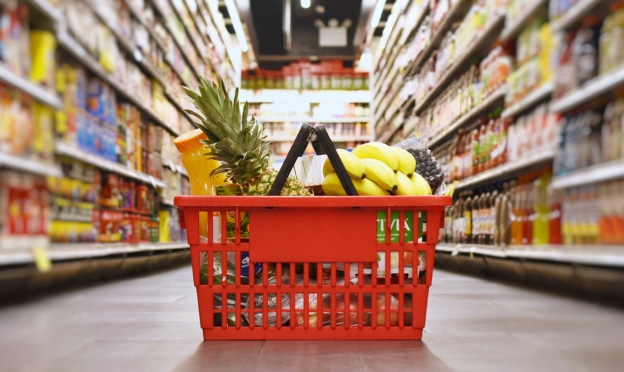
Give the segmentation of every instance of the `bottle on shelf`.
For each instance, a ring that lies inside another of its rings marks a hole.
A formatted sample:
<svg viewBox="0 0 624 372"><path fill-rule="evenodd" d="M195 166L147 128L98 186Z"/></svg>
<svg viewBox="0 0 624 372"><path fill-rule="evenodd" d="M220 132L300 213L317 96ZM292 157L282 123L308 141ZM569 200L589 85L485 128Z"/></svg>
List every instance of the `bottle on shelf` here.
<svg viewBox="0 0 624 372"><path fill-rule="evenodd" d="M550 243L550 232L549 209L547 197L547 190L549 182L549 175L543 175L533 182L533 205L534 215L532 231L533 231L532 242L533 245L545 245Z"/></svg>
<svg viewBox="0 0 624 372"><path fill-rule="evenodd" d="M464 215L466 224L465 225L465 229L463 243L468 244L473 244L473 207L474 205L472 196L468 196L465 201L464 208Z"/></svg>
<svg viewBox="0 0 624 372"><path fill-rule="evenodd" d="M549 217L549 244L554 245L559 245L563 244L562 229L562 205L561 207L562 199L562 192L557 190L553 190L548 187Z"/></svg>

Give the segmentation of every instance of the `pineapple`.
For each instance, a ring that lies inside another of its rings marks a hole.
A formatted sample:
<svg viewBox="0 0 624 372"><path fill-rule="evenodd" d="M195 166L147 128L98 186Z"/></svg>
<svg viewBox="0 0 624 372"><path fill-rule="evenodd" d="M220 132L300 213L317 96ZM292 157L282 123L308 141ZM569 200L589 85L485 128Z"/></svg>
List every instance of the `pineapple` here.
<svg viewBox="0 0 624 372"><path fill-rule="evenodd" d="M224 174L227 180L240 186L242 191L243 195L267 195L278 173L271 165L271 152L265 143L264 126L253 117L248 121L248 102L245 103L241 114L237 87L232 101L221 78L218 83L211 83L202 77L198 93L184 86L185 91L192 101L197 110L185 110L199 120L195 124L206 134L207 139L201 141L209 150L207 155L211 158L222 163L210 175ZM281 195L311 195L304 185L290 176L282 189Z"/></svg>

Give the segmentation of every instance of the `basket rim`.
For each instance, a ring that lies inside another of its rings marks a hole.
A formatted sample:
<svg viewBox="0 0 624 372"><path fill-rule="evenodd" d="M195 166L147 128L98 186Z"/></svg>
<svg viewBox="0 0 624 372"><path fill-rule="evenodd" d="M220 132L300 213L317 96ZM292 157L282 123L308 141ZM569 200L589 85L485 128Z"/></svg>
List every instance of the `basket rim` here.
<svg viewBox="0 0 624 372"><path fill-rule="evenodd" d="M364 208L368 207L381 208L403 208L424 209L450 206L452 198L448 196L174 196L174 206L187 208L220 207L256 207L263 208L286 207L327 208L335 207Z"/></svg>

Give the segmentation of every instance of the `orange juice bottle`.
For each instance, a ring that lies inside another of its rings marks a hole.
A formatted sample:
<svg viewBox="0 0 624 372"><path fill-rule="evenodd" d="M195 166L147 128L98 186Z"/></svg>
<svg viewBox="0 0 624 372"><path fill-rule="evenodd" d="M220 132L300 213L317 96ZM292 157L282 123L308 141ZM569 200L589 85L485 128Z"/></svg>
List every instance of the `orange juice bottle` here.
<svg viewBox="0 0 624 372"><path fill-rule="evenodd" d="M225 183L225 175L211 176L211 172L219 166L219 162L206 156L207 150L200 141L208 138L200 129L196 129L183 134L175 139L174 143L176 147L181 154L181 160L188 173L192 195L214 195L213 186ZM200 213L199 219L200 221L200 235L207 237L207 213Z"/></svg>

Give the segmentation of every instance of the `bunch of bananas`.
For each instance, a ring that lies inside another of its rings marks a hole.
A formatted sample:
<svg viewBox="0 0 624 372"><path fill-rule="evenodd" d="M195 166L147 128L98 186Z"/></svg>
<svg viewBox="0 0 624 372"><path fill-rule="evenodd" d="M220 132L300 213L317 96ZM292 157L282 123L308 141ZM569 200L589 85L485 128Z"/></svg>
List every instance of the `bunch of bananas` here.
<svg viewBox="0 0 624 372"><path fill-rule="evenodd" d="M415 172L416 168L416 159L406 150L379 142L370 142L358 146L351 152L341 149L336 150L353 184L359 195L385 196L390 195L432 195L432 190L426 180ZM347 195L330 161L326 159L323 169L324 178L322 188L326 195Z"/></svg>

